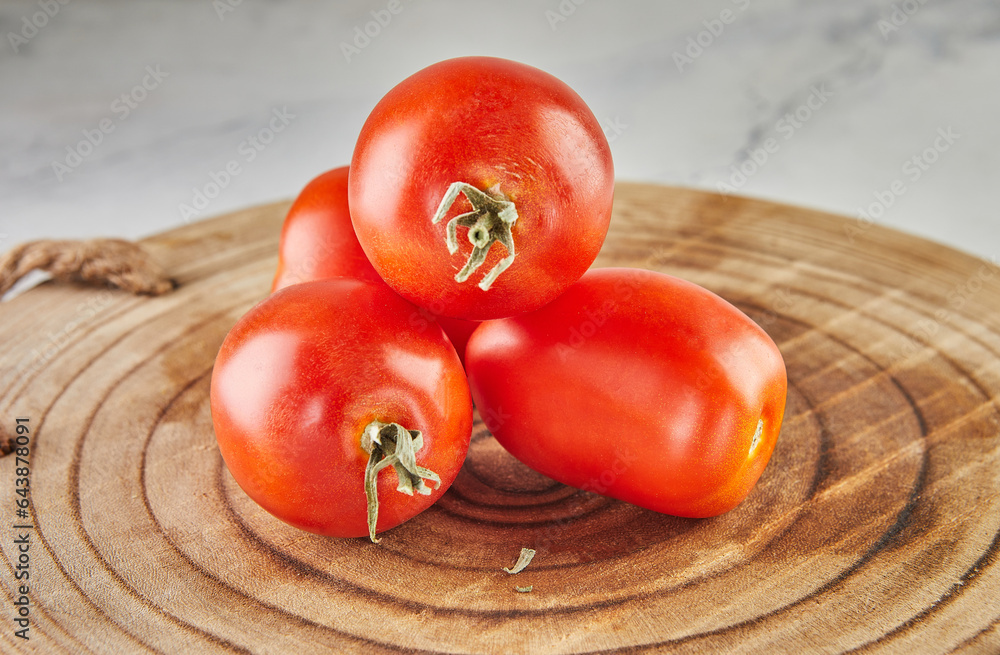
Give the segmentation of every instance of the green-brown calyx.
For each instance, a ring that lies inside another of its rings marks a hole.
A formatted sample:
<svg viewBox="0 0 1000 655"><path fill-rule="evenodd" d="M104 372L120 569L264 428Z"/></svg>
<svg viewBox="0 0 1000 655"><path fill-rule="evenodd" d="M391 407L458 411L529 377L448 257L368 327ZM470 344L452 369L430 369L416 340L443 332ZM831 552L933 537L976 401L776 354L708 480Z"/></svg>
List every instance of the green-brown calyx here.
<svg viewBox="0 0 1000 655"><path fill-rule="evenodd" d="M460 193L464 193L474 210L450 219L447 224L446 243L450 254L458 252L457 227L468 227L468 239L473 244L473 249L465 265L454 278L458 282L463 282L485 262L488 253L493 244L499 241L506 249L508 254L485 275L478 285L484 291L488 290L500 274L513 263L516 253L511 230L518 217L514 203L506 199L495 188L487 193L465 182L454 182L449 187L432 220L433 225L442 220Z"/></svg>
<svg viewBox="0 0 1000 655"><path fill-rule="evenodd" d="M432 482L436 488L440 486L440 477L428 469L416 464L415 453L421 449L423 444L421 431L407 429L396 423L383 423L375 419L366 426L361 437L361 446L370 456L365 472L364 484L367 501L367 516L370 540L374 543L381 541L375 537L379 503L377 493L377 477L380 471L389 466L395 469L398 479L397 491L412 496L414 492L424 495L431 494L431 488L425 484L425 480Z"/></svg>

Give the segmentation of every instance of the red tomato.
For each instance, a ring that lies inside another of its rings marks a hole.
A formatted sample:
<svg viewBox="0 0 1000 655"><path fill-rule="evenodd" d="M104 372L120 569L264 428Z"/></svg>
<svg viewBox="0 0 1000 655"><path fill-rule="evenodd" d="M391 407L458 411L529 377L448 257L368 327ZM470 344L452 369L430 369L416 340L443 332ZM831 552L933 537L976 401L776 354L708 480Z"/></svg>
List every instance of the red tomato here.
<svg viewBox="0 0 1000 655"><path fill-rule="evenodd" d="M278 267L272 286L272 292L293 284L334 277L351 277L383 283L368 260L355 235L348 207L348 166L326 171L310 181L295 200L285 219L280 238Z"/></svg>
<svg viewBox="0 0 1000 655"><path fill-rule="evenodd" d="M335 277L350 277L385 284L369 261L357 240L351 220L348 203L348 166L326 171L308 183L293 203L283 225L279 248L279 262L272 288L272 292L293 284ZM478 323L446 317L432 311L436 308L433 304L430 311L424 307L418 315L411 315L411 326L421 330L434 323L439 324L450 338L460 357L464 358L465 344Z"/></svg>
<svg viewBox="0 0 1000 655"><path fill-rule="evenodd" d="M268 512L291 525L322 535L354 537L390 529L429 507L453 483L468 450L472 421L471 397L463 369L454 350L440 329L415 330L408 321L418 310L385 286L342 277L290 286L268 297L242 317L227 336L217 357L211 383L211 411L219 447L228 468L241 488ZM377 503L377 523L369 524L372 499ZM381 448L372 443L373 433L383 442ZM366 475L374 484L366 490ZM378 474L376 466L389 466Z"/></svg>
<svg viewBox="0 0 1000 655"><path fill-rule="evenodd" d="M513 455L532 468L565 484L617 498L655 511L686 517L707 517L724 513L739 504L754 486L771 455L780 429L786 397L786 373L780 352L765 332L738 309L701 287L667 275L635 269L595 269L550 304L530 314L483 323L468 342L466 365L476 406L499 442Z"/></svg>
<svg viewBox="0 0 1000 655"><path fill-rule="evenodd" d="M554 299L589 268L604 241L611 214L614 175L610 149L598 120L575 92L557 78L527 65L496 58L468 57L444 61L419 71L392 89L376 106L362 128L352 159L349 187L352 218L361 245L381 277L400 294L418 305L443 304L443 315L472 319L504 317L535 309Z"/></svg>

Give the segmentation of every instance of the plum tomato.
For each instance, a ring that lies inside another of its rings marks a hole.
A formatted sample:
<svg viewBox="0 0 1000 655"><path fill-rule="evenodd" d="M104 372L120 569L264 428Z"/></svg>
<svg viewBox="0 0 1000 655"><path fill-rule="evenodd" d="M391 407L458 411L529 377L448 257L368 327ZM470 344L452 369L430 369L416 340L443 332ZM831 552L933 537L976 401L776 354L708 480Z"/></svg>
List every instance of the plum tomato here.
<svg viewBox="0 0 1000 655"><path fill-rule="evenodd" d="M278 267L272 286L272 292L293 284L335 277L350 277L373 282L381 285L385 284L367 258L356 237L350 216L348 200L348 167L341 167L323 173L310 181L295 200L285 219L280 238ZM447 317L433 311L436 307L432 303L431 308L421 307L418 315L411 315L411 326L422 330L435 323L443 328L463 361L465 345L477 322Z"/></svg>
<svg viewBox="0 0 1000 655"><path fill-rule="evenodd" d="M710 517L736 507L753 488L772 454L783 418L787 381L781 353L765 331L735 307L704 288L668 275L641 269L593 269L548 306L516 317L484 322L472 335L466 350L466 366L476 406L499 443L528 466L560 482L660 512L684 517Z"/></svg>
<svg viewBox="0 0 1000 655"><path fill-rule="evenodd" d="M580 96L556 77L525 64L491 57L463 57L438 63L417 72L390 90L377 104L362 127L351 162L349 189L351 215L360 244L382 278L401 295L418 305L443 304L443 315L476 320L508 316L535 309L551 301L584 273L596 257L607 232L612 208L614 175L610 148L599 123Z"/></svg>
<svg viewBox="0 0 1000 655"><path fill-rule="evenodd" d="M414 329L408 320L418 309L383 285L343 277L288 286L265 299L240 319L225 338L217 357L211 380L211 412L220 452L235 481L252 499L276 517L296 527L322 535L352 537L368 534L370 538L407 520L429 507L452 483L466 457L472 425L472 408L469 388L458 356L440 328Z"/></svg>
<svg viewBox="0 0 1000 655"><path fill-rule="evenodd" d="M280 237L278 266L272 286L272 292L293 284L334 277L350 277L382 283L381 279L368 260L355 235L348 207L348 178L349 170L346 166L324 172L310 181L298 195L285 218Z"/></svg>

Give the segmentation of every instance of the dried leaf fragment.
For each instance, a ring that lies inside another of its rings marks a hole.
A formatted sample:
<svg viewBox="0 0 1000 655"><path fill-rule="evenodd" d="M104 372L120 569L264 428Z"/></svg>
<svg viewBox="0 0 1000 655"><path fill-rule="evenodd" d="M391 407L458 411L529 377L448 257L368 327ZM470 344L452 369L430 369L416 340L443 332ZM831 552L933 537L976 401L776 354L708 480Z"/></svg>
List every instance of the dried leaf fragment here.
<svg viewBox="0 0 1000 655"><path fill-rule="evenodd" d="M530 563L536 552L535 550L528 548L522 548L518 559L513 568L504 567L503 570L510 574L515 574L520 572L526 568Z"/></svg>

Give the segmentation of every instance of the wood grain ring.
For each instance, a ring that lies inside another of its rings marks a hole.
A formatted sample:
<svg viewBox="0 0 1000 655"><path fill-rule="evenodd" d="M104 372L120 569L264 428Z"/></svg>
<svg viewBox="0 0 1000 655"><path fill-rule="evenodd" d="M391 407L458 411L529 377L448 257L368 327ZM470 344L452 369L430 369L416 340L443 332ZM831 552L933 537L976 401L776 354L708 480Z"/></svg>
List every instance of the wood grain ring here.
<svg viewBox="0 0 1000 655"><path fill-rule="evenodd" d="M250 502L229 476L215 447L206 400L211 360L236 317L267 292L285 203L250 209L151 238L143 243L182 286L164 298L140 299L68 285L45 285L0 308L0 420L29 415L35 434L31 455L34 519L32 645L49 652L302 652L569 653L652 652L979 652L1000 650L1000 412L1000 276L995 266L913 237L802 209L681 189L621 184L611 231L597 265L645 266L691 279L730 299L771 332L787 359L790 388L785 427L772 463L745 504L725 516L703 521L667 517L555 484L508 457L477 420L470 458L452 489L432 510L388 533L382 544L318 538L284 526ZM540 550L533 564L514 578L503 572L523 545ZM8 539L1 548L5 596L14 601L14 554ZM418 598L410 591L417 579L430 580L435 592ZM13 503L13 485L0 485L1 502ZM514 584L534 586L531 594L517 594ZM6 646L20 646L8 632L0 638Z"/></svg>

